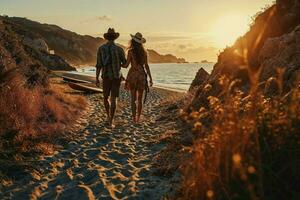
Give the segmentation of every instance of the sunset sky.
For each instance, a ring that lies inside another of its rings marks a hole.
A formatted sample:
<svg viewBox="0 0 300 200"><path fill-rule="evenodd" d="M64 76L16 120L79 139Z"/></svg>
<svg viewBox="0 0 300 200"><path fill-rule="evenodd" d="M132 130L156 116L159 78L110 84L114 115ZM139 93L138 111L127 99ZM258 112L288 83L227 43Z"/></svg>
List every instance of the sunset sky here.
<svg viewBox="0 0 300 200"><path fill-rule="evenodd" d="M138 31L143 33L147 40L146 47L154 49L163 54L171 53L179 57L183 57L190 61L200 61L204 59L215 61L217 57L218 52L228 45L232 44L237 37L247 31L252 16L264 7L271 4L274 0L0 0L0 14L4 15L24 17L45 23L55 24L81 34L87 34L95 36L102 36L108 27L113 27L122 35L117 42L127 45L130 33L134 33Z"/></svg>

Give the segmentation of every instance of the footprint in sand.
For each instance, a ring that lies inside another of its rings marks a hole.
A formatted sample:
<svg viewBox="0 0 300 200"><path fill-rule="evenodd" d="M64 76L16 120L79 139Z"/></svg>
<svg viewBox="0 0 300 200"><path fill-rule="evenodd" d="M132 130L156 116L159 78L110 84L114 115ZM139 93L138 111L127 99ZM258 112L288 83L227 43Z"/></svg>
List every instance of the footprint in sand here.
<svg viewBox="0 0 300 200"><path fill-rule="evenodd" d="M154 90L148 95L148 100L144 107L144 121L138 125L131 124L130 108L127 102L129 101L128 93L122 91L120 99L124 108L118 110L116 118L116 122L122 124L112 130L104 127L103 122L106 119L103 106L100 100L101 96L97 95L92 95L88 97L93 104L88 121L83 123L86 125L79 135L79 139L71 142L62 150L51 157L46 157L41 161L39 178L33 179L24 178L15 183L0 194L0 199L88 199L161 199L171 189L167 178L153 176L152 158L162 149L163 145L154 141L164 128L162 124L156 124L155 117L160 115L160 110L156 109L160 102L165 98L163 93L158 90Z"/></svg>

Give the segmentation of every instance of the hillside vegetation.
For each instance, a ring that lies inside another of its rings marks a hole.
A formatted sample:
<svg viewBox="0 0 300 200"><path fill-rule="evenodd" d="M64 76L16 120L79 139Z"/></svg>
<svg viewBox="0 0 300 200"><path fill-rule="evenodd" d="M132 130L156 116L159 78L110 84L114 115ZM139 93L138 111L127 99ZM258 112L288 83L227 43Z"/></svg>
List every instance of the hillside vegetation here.
<svg viewBox="0 0 300 200"><path fill-rule="evenodd" d="M178 166L182 174L182 181L175 198L182 199L299 199L300 195L298 188L300 160L299 154L300 146L300 92L299 87L300 53L300 0L277 0L276 3L258 14L250 28L250 31L236 41L234 45L225 49L220 55L211 75L202 80L195 80L192 100L186 103L185 107L180 114L183 120L189 127L184 136L192 134L192 145L182 147L178 154L185 152L189 156L182 156Z"/></svg>
<svg viewBox="0 0 300 200"><path fill-rule="evenodd" d="M39 51L25 44L19 33L20 29L14 24L0 18L0 92L1 96L0 101L0 152L1 172L10 169L6 167L9 161L19 161L28 156L31 158L33 153L46 153L53 150L53 146L58 139L67 136L65 134L68 130L65 126L71 125L74 121L86 107L86 102L84 98L67 95L62 92L51 84L49 84L49 75L48 71L51 66L46 64L52 62L57 63L58 59L62 64L66 63L62 59L56 56L53 57L45 52ZM49 58L48 63L39 56L41 53ZM70 67L69 65L63 65L62 70L65 66Z"/></svg>

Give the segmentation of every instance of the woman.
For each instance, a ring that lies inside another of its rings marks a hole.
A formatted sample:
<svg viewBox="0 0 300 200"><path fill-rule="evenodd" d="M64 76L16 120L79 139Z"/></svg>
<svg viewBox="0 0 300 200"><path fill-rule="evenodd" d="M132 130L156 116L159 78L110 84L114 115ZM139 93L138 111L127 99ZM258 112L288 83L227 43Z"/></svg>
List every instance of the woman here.
<svg viewBox="0 0 300 200"><path fill-rule="evenodd" d="M148 88L147 74L149 77L150 86L153 86L152 78L147 58L147 54L143 46L146 41L143 37L141 33L137 33L134 35L130 34L132 38L130 42L130 45L128 49L127 62L123 67L126 68L131 64L131 68L130 68L126 79L125 88L130 91L131 95L132 118L135 123L139 122L142 110L143 100L143 94Z"/></svg>

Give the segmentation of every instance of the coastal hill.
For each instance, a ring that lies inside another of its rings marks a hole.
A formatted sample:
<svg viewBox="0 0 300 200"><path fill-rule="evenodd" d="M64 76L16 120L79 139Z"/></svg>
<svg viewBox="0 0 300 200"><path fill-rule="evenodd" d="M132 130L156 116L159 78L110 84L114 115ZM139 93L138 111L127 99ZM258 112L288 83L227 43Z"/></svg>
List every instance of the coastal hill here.
<svg viewBox="0 0 300 200"><path fill-rule="evenodd" d="M36 66L36 68L46 70L44 69L55 70L77 70L68 64L64 59L57 55L50 54L48 51L48 47L46 43L41 38L38 34L25 28L24 27L12 22L12 21L5 17L0 16L1 30L0 28L1 40L4 46L3 47L7 49L8 53L16 56L12 56L19 62L16 63L17 66L22 66L22 70L27 69L26 65ZM24 53L20 53L18 54L17 50L14 53L14 49L22 49ZM21 64L23 60L27 64ZM16 59L17 55L18 59ZM6 57L3 58L6 59Z"/></svg>
<svg viewBox="0 0 300 200"><path fill-rule="evenodd" d="M25 18L15 17L4 17L9 21L13 23L17 24L26 30L34 33L38 35L47 45L50 50L54 51L55 54L60 56L66 60L70 64L75 66L86 65L95 65L96 59L96 53L99 46L105 42L104 38L98 37L94 37L87 35L80 35L74 32L69 31L55 25L44 24L30 20ZM182 63L187 62L181 58L177 58L174 56L169 54L167 55L162 55L153 50L148 50L149 58L150 63Z"/></svg>
<svg viewBox="0 0 300 200"><path fill-rule="evenodd" d="M186 63L186 60L183 58L178 58L175 56L170 54L162 55L153 50L149 49L148 50L149 58L149 62L152 63Z"/></svg>

